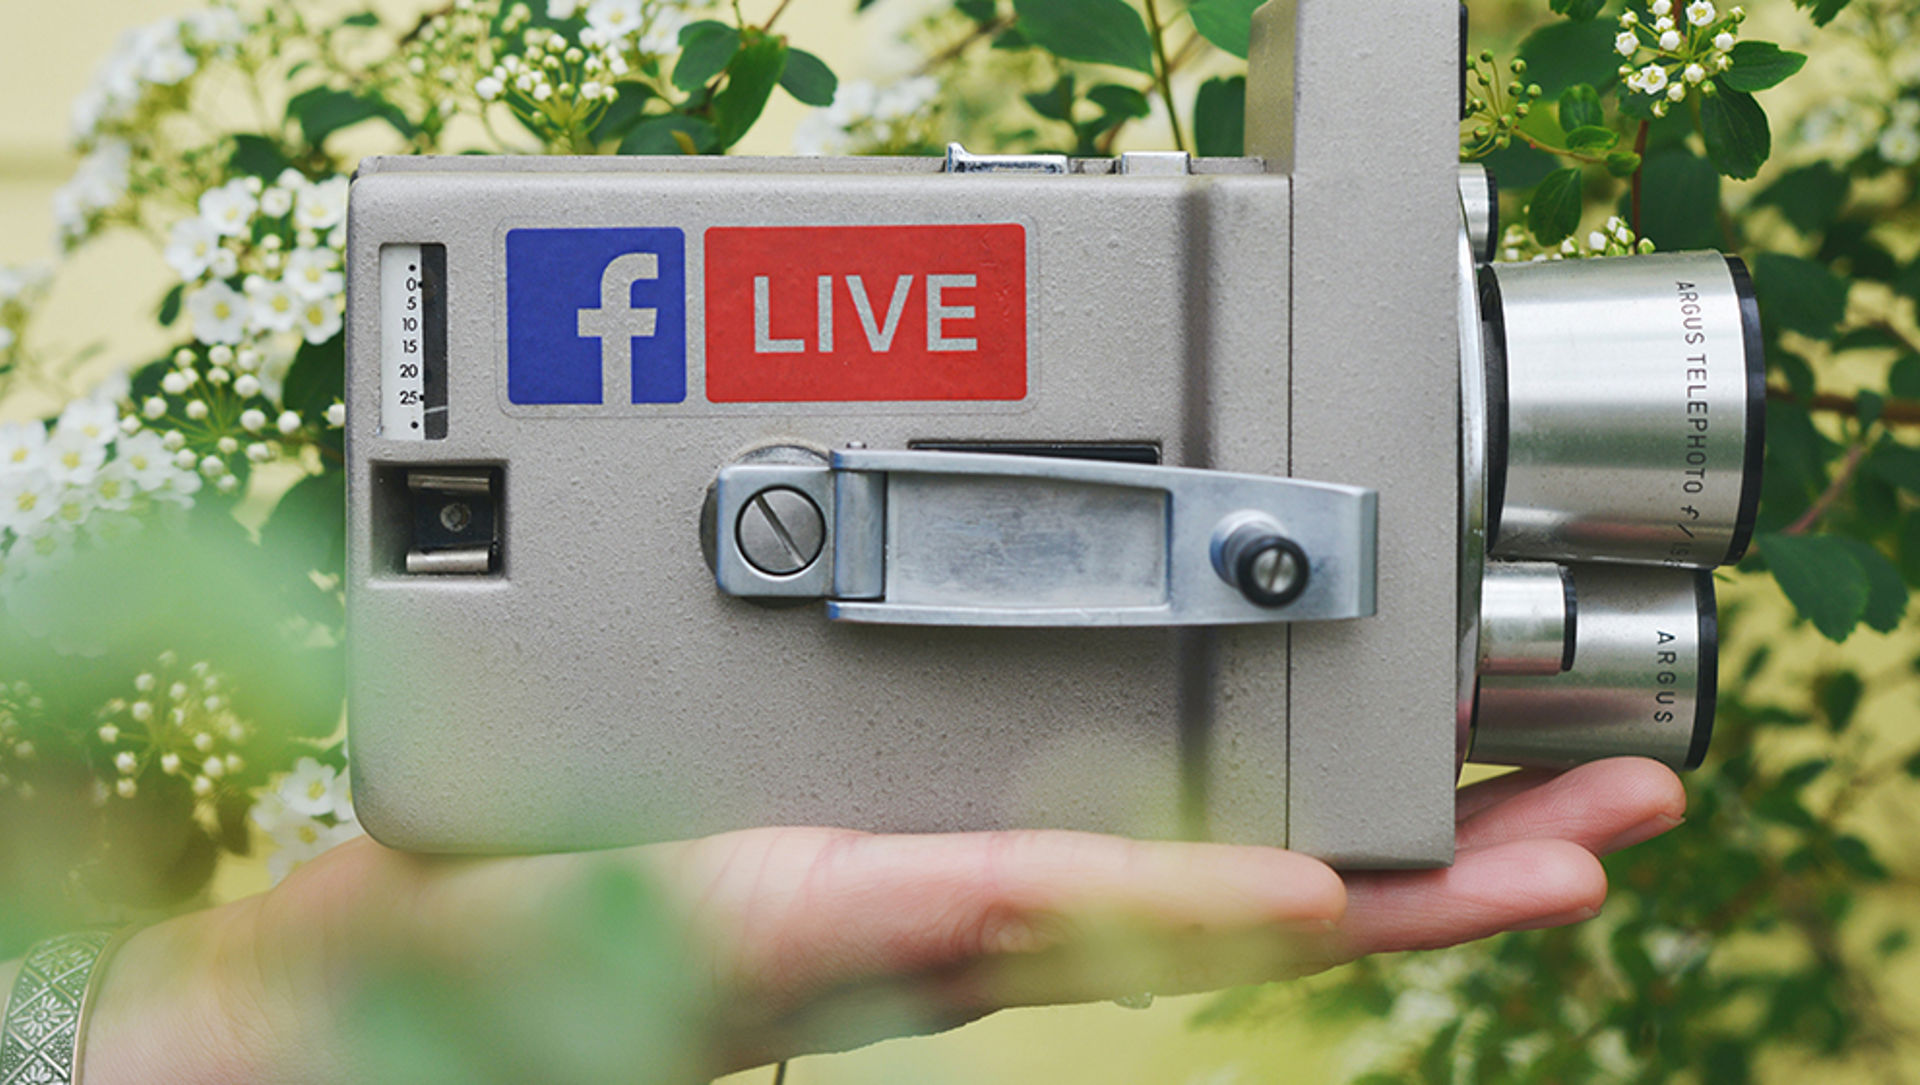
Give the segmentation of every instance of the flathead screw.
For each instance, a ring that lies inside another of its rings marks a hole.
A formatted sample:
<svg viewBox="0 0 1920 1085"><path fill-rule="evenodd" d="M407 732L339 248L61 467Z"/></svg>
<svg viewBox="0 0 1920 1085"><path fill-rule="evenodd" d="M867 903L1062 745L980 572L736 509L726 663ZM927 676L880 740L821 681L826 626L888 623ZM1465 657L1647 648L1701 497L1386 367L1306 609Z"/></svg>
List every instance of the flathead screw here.
<svg viewBox="0 0 1920 1085"><path fill-rule="evenodd" d="M735 537L741 554L750 565L767 575L784 576L801 572L817 559L824 542L824 517L817 505L806 495L788 487L773 487L755 494L741 510L736 526Z"/></svg>

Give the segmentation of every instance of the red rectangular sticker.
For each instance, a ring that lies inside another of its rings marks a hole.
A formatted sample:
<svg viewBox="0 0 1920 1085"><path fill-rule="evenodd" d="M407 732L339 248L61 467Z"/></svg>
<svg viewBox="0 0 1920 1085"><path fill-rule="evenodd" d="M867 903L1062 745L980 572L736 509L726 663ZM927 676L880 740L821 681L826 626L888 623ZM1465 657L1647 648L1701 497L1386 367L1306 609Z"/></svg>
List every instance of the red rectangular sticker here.
<svg viewBox="0 0 1920 1085"><path fill-rule="evenodd" d="M1016 224L982 225L789 227L715 227L705 233L706 392L709 402L811 402L1022 399L1027 391L1027 305L1024 228Z"/></svg>

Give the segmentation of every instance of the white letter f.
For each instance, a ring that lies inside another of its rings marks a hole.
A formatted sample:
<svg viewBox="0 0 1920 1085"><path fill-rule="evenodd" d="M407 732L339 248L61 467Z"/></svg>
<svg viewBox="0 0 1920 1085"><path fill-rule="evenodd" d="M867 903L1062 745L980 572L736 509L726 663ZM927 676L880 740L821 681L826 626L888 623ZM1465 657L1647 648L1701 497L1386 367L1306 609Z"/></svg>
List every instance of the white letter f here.
<svg viewBox="0 0 1920 1085"><path fill-rule="evenodd" d="M600 340L602 373L602 402L626 404L632 399L632 337L650 337L655 334L657 311L653 308L633 308L631 302L631 287L636 281L657 279L658 259L654 252L625 253L611 260L603 272L600 287L600 308L580 308L577 313L577 334L582 337L595 337Z"/></svg>

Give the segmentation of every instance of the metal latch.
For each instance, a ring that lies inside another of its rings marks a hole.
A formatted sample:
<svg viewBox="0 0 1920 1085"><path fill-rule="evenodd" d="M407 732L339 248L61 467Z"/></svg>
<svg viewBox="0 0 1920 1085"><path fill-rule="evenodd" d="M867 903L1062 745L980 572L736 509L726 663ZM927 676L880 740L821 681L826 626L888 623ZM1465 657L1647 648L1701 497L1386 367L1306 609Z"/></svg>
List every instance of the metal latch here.
<svg viewBox="0 0 1920 1085"><path fill-rule="evenodd" d="M822 463L740 462L721 469L713 492L714 573L721 591L747 598L824 598L829 618L840 621L959 626L1109 626L1221 624L1354 618L1374 613L1377 497L1370 489L1292 479L1153 465L963 452L888 451L849 447Z"/></svg>
<svg viewBox="0 0 1920 1085"><path fill-rule="evenodd" d="M948 173L1011 173L1034 174L1067 174L1070 170L1069 158L1062 154L988 154L978 155L968 152L960 143L948 143L944 171Z"/></svg>

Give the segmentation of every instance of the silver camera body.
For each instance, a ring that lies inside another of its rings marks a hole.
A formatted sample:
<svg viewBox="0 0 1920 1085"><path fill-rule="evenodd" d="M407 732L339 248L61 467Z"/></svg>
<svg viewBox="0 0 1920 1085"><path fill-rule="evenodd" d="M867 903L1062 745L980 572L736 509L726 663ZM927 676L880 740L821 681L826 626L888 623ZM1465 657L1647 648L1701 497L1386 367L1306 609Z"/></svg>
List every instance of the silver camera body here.
<svg viewBox="0 0 1920 1085"><path fill-rule="evenodd" d="M1461 59L1457 5L1366 0L1274 0L1255 17L1245 158L974 156L956 148L943 159L371 158L354 181L349 212L349 713L357 810L376 838L413 851L485 852L591 848L790 823L906 832L1055 827L1289 846L1349 867L1433 866L1452 859L1454 786L1463 757L1555 765L1625 751L1696 763L1713 706L1710 566L1737 556L1756 492L1750 290L1713 254L1620 261L1632 271L1481 268L1493 230L1488 182L1455 166ZM1711 405L1714 430L1691 428L1688 384Z"/></svg>

